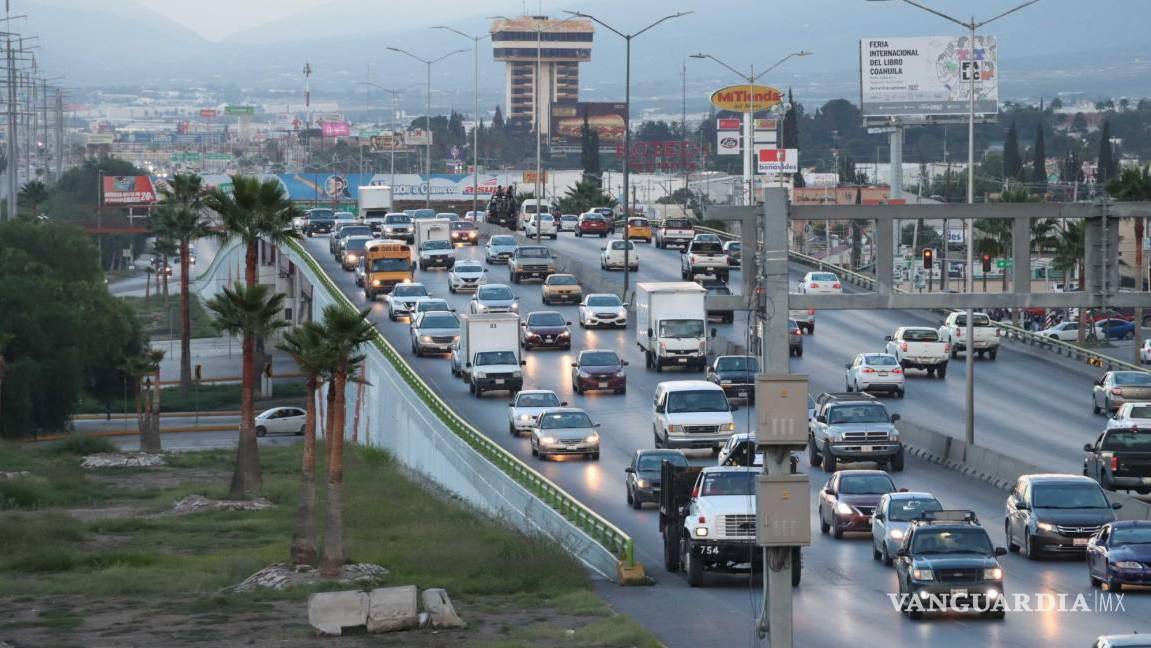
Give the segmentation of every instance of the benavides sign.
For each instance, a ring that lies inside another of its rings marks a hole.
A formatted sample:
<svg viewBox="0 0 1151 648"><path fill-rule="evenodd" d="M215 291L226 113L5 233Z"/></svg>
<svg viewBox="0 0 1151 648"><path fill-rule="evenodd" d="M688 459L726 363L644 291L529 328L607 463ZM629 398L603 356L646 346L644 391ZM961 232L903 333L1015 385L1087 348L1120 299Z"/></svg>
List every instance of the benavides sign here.
<svg viewBox="0 0 1151 648"><path fill-rule="evenodd" d="M730 86L714 91L711 96L711 103L716 109L744 113L769 109L781 103L783 96L779 89L770 86L741 84L740 85Z"/></svg>

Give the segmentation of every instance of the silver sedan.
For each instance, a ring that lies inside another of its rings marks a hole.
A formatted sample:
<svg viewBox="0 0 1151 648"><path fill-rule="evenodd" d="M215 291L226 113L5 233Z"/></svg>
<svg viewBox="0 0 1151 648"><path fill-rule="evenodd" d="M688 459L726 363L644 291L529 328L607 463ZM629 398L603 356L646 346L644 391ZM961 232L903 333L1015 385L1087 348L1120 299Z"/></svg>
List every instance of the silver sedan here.
<svg viewBox="0 0 1151 648"><path fill-rule="evenodd" d="M427 311L418 313L413 318L410 330L411 346L413 354L420 356L430 352L437 353L450 353L453 344L458 341L460 333L460 321L454 313L442 311Z"/></svg>
<svg viewBox="0 0 1151 648"><path fill-rule="evenodd" d="M904 372L895 356L883 353L863 353L857 355L852 362L845 364L845 389L849 392L883 392L892 393L903 399L905 392L905 377Z"/></svg>
<svg viewBox="0 0 1151 648"><path fill-rule="evenodd" d="M537 417L536 422L531 429L531 450L533 455L545 460L548 456L568 455L579 455L599 460L600 450L599 423L593 423L587 413L577 408L555 408L546 410Z"/></svg>

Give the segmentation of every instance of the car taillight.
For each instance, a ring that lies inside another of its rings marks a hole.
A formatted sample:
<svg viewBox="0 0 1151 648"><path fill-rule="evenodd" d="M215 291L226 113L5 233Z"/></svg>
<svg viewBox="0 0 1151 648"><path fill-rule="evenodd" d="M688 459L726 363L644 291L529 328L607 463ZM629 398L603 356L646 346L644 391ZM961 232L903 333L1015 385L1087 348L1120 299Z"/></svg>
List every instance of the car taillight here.
<svg viewBox="0 0 1151 648"><path fill-rule="evenodd" d="M815 282L812 282L809 287L814 289L819 287L819 284Z"/></svg>
<svg viewBox="0 0 1151 648"><path fill-rule="evenodd" d="M840 283L836 283L832 285L834 289L841 289L841 285Z"/></svg>
<svg viewBox="0 0 1151 648"><path fill-rule="evenodd" d="M872 374L876 373L876 370L872 368L868 367L864 367L861 372L867 374Z"/></svg>
<svg viewBox="0 0 1151 648"><path fill-rule="evenodd" d="M815 309L813 308L809 308L808 311L808 315L810 316L814 316L815 312Z"/></svg>
<svg viewBox="0 0 1151 648"><path fill-rule="evenodd" d="M1000 329L996 329L995 333L996 337L1002 337L1003 333L1004 332Z"/></svg>
<svg viewBox="0 0 1151 648"><path fill-rule="evenodd" d="M691 498L694 499L699 497L699 489L698 487L694 487L691 492Z"/></svg>
<svg viewBox="0 0 1151 648"><path fill-rule="evenodd" d="M1110 392L1114 395L1122 395L1122 389L1117 387L1113 387Z"/></svg>
<svg viewBox="0 0 1151 648"><path fill-rule="evenodd" d="M903 372L902 368L896 368L891 371L891 373L896 374L903 374Z"/></svg>
<svg viewBox="0 0 1151 648"><path fill-rule="evenodd" d="M944 352L945 354L949 354L951 349L951 347L950 343L945 343L944 346Z"/></svg>
<svg viewBox="0 0 1151 648"><path fill-rule="evenodd" d="M904 352L907 352L909 347L907 342L902 342L900 345L900 350Z"/></svg>
<svg viewBox="0 0 1151 648"><path fill-rule="evenodd" d="M1110 463L1110 469L1113 471L1117 471L1119 466L1119 459L1118 455L1112 455Z"/></svg>

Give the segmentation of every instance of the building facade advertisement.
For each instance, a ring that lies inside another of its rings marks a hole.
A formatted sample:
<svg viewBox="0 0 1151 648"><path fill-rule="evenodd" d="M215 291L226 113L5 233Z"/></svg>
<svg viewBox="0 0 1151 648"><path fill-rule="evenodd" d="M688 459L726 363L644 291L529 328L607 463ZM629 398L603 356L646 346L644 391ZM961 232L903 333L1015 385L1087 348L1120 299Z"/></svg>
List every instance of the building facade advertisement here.
<svg viewBox="0 0 1151 648"><path fill-rule="evenodd" d="M973 78L976 114L983 116L997 114L999 72L997 64L998 42L993 36L977 36L973 47L970 36L943 37L872 38L860 41L861 105L864 117L932 117L968 115Z"/></svg>
<svg viewBox="0 0 1151 648"><path fill-rule="evenodd" d="M757 152L758 174L798 173L798 149L763 149Z"/></svg>

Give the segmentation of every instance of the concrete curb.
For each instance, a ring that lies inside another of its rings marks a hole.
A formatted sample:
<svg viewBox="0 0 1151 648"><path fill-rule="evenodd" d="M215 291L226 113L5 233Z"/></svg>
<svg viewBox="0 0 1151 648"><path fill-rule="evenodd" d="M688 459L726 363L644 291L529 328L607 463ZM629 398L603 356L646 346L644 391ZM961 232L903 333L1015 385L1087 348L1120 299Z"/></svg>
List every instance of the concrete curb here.
<svg viewBox="0 0 1151 648"><path fill-rule="evenodd" d="M161 419L166 418L185 418L198 416L202 418L213 417L240 416L241 411L207 411L205 412L165 412L161 413ZM72 416L74 420L106 420L105 414L80 414ZM135 418L135 414L112 414L110 420L122 420L127 419L131 420Z"/></svg>

